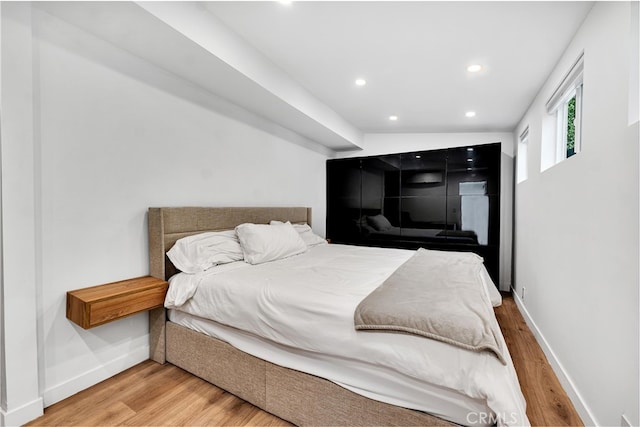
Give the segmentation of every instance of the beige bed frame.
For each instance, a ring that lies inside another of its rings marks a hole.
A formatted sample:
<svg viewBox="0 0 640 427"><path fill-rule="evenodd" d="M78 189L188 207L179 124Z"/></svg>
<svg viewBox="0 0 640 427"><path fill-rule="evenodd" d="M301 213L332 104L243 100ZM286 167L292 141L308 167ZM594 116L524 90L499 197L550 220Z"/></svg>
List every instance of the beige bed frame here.
<svg viewBox="0 0 640 427"><path fill-rule="evenodd" d="M243 352L222 341L173 323L167 320L165 310L161 308L150 312L150 358L160 363L169 362L220 387L268 412L297 425L362 425L449 426L455 425L429 414L376 401L356 394L325 379L276 365ZM244 222L267 223L271 220L277 220L311 224L311 209L304 207L270 207L214 208L182 207L178 208L150 208L148 214L150 262L150 274L155 277L166 279L177 271L166 256L167 252L179 238L207 231L228 230Z"/></svg>

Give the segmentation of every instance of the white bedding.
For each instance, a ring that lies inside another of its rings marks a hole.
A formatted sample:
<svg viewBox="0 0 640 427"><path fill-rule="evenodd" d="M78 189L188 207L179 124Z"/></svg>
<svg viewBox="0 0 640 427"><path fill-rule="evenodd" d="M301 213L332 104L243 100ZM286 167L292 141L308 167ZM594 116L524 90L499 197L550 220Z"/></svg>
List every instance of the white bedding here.
<svg viewBox="0 0 640 427"><path fill-rule="evenodd" d="M326 378L363 395L397 405L425 411L457 423L478 425L478 420L488 420L487 409L493 411L500 425L528 425L524 401L511 360L504 366L490 353L478 353L457 348L448 344L416 336L383 332L358 332L354 329L353 314L360 301L376 288L398 267L412 256L413 251L337 245L319 245L302 254L278 261L252 266L241 261L216 267L196 275L178 274L171 279L165 307L180 310L171 314L171 320L187 319L181 312L234 327L219 327L214 334L242 350L266 360ZM494 304L499 302L499 295L483 268L483 283ZM197 318L184 321L204 330ZM430 397L439 396L441 401L435 403Z"/></svg>

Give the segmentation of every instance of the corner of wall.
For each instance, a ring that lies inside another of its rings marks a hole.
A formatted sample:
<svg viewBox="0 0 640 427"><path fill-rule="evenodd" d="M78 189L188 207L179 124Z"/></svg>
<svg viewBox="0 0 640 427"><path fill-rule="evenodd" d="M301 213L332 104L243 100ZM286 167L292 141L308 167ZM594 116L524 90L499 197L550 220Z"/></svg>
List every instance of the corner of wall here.
<svg viewBox="0 0 640 427"><path fill-rule="evenodd" d="M509 155L503 151L501 161L501 194L500 207L501 213L500 228L500 280L499 287L502 292L511 290L513 263L513 247L512 243L513 235L513 221L514 217L513 213L514 195L514 157Z"/></svg>
<svg viewBox="0 0 640 427"><path fill-rule="evenodd" d="M0 83L2 117L0 141L1 160L0 171L1 175L0 232L2 251L1 289L2 319L0 373L2 380L2 398L0 412L0 425L20 425L43 414L43 403L39 388L39 381L36 296L36 239L34 226L36 219L33 150L33 114L32 11L30 2L0 3L2 40L1 50L2 72Z"/></svg>
<svg viewBox="0 0 640 427"><path fill-rule="evenodd" d="M43 415L43 401L42 397L22 405L9 411L0 410L0 427L22 425Z"/></svg>

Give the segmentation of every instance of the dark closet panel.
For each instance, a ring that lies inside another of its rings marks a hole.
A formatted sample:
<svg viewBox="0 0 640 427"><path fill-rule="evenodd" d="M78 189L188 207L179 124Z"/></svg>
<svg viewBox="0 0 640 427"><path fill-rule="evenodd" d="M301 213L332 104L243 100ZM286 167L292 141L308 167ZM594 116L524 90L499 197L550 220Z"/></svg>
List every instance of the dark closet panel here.
<svg viewBox="0 0 640 427"><path fill-rule="evenodd" d="M416 249L420 247L442 250L472 251L484 257L486 267L497 285L499 269L501 143L491 144L327 161L327 237L337 243Z"/></svg>
<svg viewBox="0 0 640 427"><path fill-rule="evenodd" d="M361 216L361 173L360 169L361 159L340 159L327 162L327 237L334 236L335 240L345 243L350 242L357 242L359 236L355 224Z"/></svg>
<svg viewBox="0 0 640 427"><path fill-rule="evenodd" d="M400 236L400 223L398 199L400 188L400 155L384 155L380 156L362 158L361 165L362 187L362 193L361 216L357 224L360 238L359 243L364 244L377 245L377 238L372 238L370 231L372 218L378 216L384 217L390 227L386 229L384 239L394 239Z"/></svg>

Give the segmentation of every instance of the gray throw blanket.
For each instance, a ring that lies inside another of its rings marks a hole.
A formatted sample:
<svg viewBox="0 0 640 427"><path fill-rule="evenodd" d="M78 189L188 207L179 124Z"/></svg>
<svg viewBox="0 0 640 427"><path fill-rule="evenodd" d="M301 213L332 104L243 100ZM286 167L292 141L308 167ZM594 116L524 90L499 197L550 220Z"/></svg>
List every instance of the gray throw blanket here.
<svg viewBox="0 0 640 427"><path fill-rule="evenodd" d="M354 315L356 330L379 330L409 333L434 339L473 351L489 351L494 353L502 363L506 365L501 343L499 327L479 273L482 266L482 258L471 253L445 252L419 249L409 260L402 265L380 286L365 298L358 306Z"/></svg>

